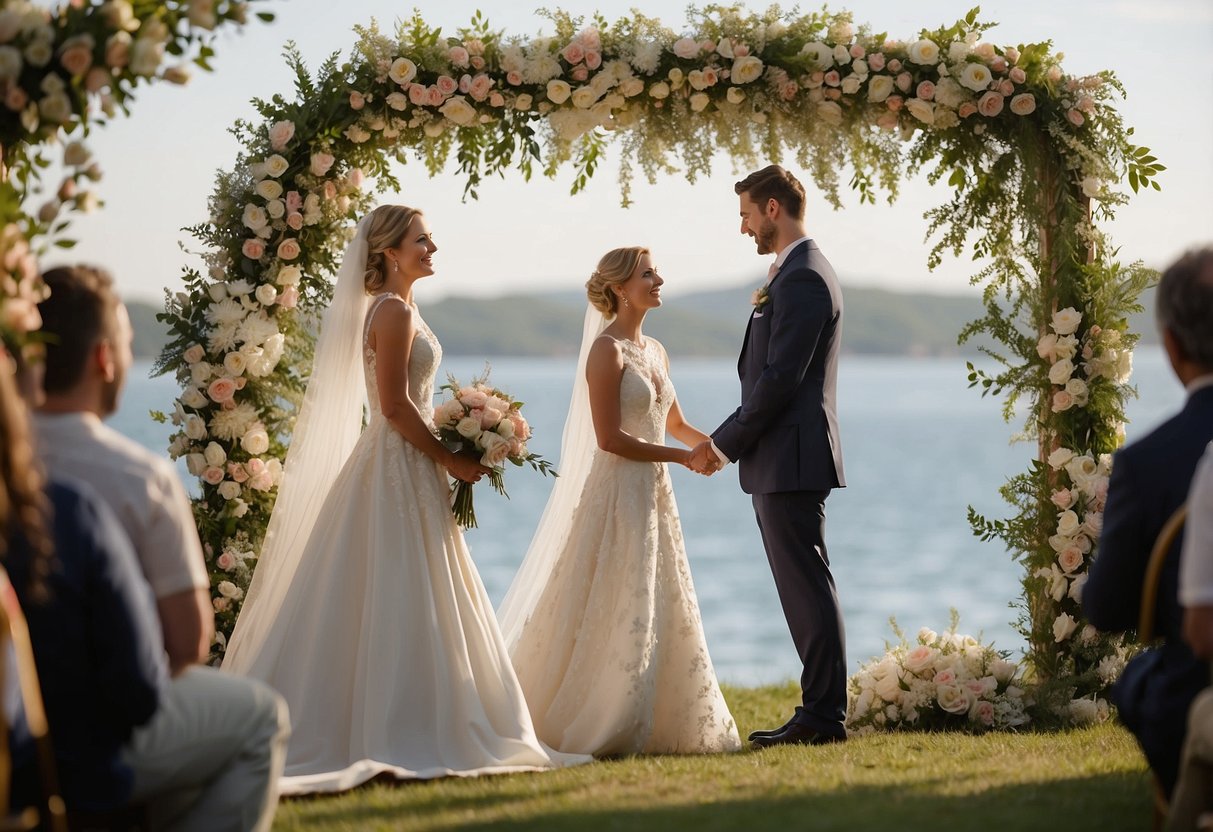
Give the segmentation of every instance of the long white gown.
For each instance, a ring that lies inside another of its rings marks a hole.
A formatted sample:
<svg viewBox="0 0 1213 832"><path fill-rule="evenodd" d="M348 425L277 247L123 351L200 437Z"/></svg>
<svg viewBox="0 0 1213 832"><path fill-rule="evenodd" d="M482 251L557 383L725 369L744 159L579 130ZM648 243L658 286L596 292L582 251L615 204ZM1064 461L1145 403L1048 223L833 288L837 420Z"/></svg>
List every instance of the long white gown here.
<svg viewBox="0 0 1213 832"><path fill-rule="evenodd" d="M633 461L596 449L565 544L555 561L546 585L510 652L525 694L540 740L559 751L604 756L634 753L707 753L739 750L739 734L719 687L705 641L670 478L665 463ZM666 418L674 397L662 346L650 337L643 347L622 339L624 369L620 384L621 428L630 435L651 443L664 442Z"/></svg>
<svg viewBox="0 0 1213 832"><path fill-rule="evenodd" d="M451 511L446 471L393 430L380 411L375 371L376 357L366 340L371 319L383 302L403 302L397 295L377 296L365 322L362 353L371 418L327 497L280 611L256 656L242 656L240 672L267 682L288 700L292 729L282 790L283 795L346 790L384 773L403 779L539 770L588 760L554 753L539 743L488 598ZM428 423L432 418L434 380L442 353L439 342L414 309L416 328L408 368L410 397Z"/></svg>

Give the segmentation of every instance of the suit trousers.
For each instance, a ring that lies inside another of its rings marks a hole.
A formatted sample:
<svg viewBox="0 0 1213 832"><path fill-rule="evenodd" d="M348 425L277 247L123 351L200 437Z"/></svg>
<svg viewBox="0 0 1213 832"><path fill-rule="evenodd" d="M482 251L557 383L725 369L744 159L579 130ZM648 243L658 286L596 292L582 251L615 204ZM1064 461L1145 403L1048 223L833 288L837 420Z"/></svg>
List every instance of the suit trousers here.
<svg viewBox="0 0 1213 832"><path fill-rule="evenodd" d="M829 491L794 491L752 495L754 508L779 597L794 643L803 665L801 680L802 704L793 720L819 732L835 735L843 735L846 709L845 632L824 538L825 504Z"/></svg>
<svg viewBox="0 0 1213 832"><path fill-rule="evenodd" d="M134 769L133 803L148 803L152 829L184 832L196 830L219 832L269 831L277 803L278 781L284 766L289 727L286 702L262 682L227 674L211 667L190 667L172 680L153 718L135 731L123 754L124 761Z"/></svg>

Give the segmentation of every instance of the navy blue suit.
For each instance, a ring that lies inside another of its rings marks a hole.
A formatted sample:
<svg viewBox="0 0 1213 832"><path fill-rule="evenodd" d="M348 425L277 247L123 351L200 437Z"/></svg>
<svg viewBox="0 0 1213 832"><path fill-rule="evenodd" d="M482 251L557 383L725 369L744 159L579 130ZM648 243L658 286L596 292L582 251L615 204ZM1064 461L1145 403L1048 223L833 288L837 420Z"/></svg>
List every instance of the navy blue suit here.
<svg viewBox="0 0 1213 832"><path fill-rule="evenodd" d="M822 733L837 735L844 733L846 698L844 630L824 539L825 500L831 489L845 486L836 404L836 382L843 313L841 290L833 270L813 240L797 244L768 285L768 302L752 313L738 365L743 404L712 434L717 448L738 465L741 486L751 497L786 619L804 668L801 679L803 701L794 720Z"/></svg>
<svg viewBox="0 0 1213 832"><path fill-rule="evenodd" d="M1115 632L1135 629L1138 625L1142 583L1152 546L1169 517L1185 502L1198 461L1213 436L1213 386L1192 393L1181 412L1144 437L1120 450L1114 458L1099 547L1083 592L1083 610L1090 622L1098 629ZM1176 780L1188 709L1195 695L1209 683L1209 667L1194 656L1182 639L1182 610L1178 601L1179 539L1169 554L1160 582L1155 611L1156 633L1165 640L1156 667L1140 690L1131 693L1117 688L1113 697L1139 741L1151 766L1169 793ZM1126 694L1137 697L1125 702Z"/></svg>

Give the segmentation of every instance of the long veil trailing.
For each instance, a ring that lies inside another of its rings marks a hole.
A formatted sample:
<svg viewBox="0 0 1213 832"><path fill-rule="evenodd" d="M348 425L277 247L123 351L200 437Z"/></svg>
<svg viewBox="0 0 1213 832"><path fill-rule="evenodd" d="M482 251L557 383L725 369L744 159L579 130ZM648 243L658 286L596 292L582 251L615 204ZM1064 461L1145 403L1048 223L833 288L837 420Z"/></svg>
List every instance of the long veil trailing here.
<svg viewBox="0 0 1213 832"><path fill-rule="evenodd" d="M254 575L224 657L223 668L240 674L253 665L290 589L303 551L332 485L352 451L361 433L363 404L366 396L362 359L361 331L369 303L363 283L368 252L367 236L370 214L359 223L355 236L348 245L336 281L332 302L324 315L314 355L312 372L293 432L283 476Z"/></svg>
<svg viewBox="0 0 1213 832"><path fill-rule="evenodd" d="M498 611L498 619L507 648L512 652L526 622L535 609L556 559L567 542L573 519L597 444L590 411L586 366L589 348L610 322L592 305L587 305L574 383L562 439L558 476L524 559Z"/></svg>

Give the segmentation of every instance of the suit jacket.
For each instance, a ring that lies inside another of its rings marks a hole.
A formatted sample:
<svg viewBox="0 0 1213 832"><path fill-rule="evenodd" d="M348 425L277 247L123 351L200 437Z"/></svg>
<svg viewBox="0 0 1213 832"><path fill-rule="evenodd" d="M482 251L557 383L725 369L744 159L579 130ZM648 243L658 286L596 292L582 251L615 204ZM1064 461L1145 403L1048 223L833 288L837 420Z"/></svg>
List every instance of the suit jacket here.
<svg viewBox="0 0 1213 832"><path fill-rule="evenodd" d="M768 302L751 314L738 364L743 404L713 432L713 440L722 453L738 463L741 488L748 494L807 490L820 491L846 486L836 408L836 380L843 314L841 290L833 269L812 239L795 247L767 286Z"/></svg>

